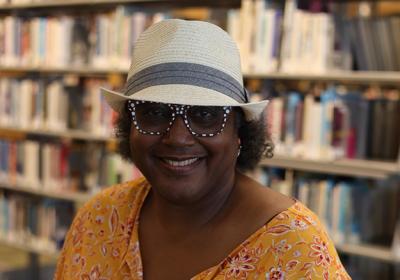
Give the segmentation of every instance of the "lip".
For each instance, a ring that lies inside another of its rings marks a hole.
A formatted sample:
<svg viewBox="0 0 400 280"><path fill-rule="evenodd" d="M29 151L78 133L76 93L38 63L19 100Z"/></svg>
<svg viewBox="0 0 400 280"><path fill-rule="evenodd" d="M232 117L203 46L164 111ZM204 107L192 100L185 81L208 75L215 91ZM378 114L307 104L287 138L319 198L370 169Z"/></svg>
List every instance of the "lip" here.
<svg viewBox="0 0 400 280"><path fill-rule="evenodd" d="M190 156L184 155L186 156L158 156L157 158L158 162L162 165L162 167L170 172L175 173L173 174L185 175L192 172L205 160L205 156ZM169 164L166 160L174 161L178 161L182 162L196 158L197 160L187 165L173 165Z"/></svg>

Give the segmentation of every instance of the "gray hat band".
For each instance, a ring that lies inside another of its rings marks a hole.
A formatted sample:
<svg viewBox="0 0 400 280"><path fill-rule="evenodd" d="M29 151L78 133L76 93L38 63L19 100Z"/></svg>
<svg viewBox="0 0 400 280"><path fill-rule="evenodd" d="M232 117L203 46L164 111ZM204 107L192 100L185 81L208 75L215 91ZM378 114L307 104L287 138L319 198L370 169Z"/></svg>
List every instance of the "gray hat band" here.
<svg viewBox="0 0 400 280"><path fill-rule="evenodd" d="M124 89L124 95L129 96L141 90L151 86L171 84L180 84L191 85L214 90L223 94L235 100L240 103L247 103L248 101L247 94L243 86L239 82L229 75L217 69L207 66L193 63L176 62L172 63L165 63L151 66L140 71L129 78Z"/></svg>

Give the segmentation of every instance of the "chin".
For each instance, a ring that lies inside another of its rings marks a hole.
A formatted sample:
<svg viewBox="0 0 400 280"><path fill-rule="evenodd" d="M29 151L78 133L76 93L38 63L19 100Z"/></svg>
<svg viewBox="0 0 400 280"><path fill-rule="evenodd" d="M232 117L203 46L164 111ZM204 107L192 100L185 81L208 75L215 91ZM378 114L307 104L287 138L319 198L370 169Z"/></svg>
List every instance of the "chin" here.
<svg viewBox="0 0 400 280"><path fill-rule="evenodd" d="M156 192L163 198L169 202L178 205L183 205L192 204L199 200L206 195L207 191L205 186L194 180L184 180L176 180L160 182L160 184L155 183L153 187Z"/></svg>

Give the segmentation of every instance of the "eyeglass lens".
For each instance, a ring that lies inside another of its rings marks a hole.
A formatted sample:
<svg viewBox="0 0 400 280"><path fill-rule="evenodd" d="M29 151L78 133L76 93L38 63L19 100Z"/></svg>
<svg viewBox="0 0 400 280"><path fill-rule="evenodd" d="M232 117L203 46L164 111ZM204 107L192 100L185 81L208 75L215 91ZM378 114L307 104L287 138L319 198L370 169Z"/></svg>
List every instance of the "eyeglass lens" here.
<svg viewBox="0 0 400 280"><path fill-rule="evenodd" d="M138 126L143 130L147 132L151 132L155 133L158 132L162 133L168 130L171 125L175 115L176 115L176 109L174 105L150 102L144 102L135 104L135 115ZM188 106L186 109L186 116L187 124L194 133L199 134L211 134L219 132L223 128L226 112L223 107L213 106Z"/></svg>

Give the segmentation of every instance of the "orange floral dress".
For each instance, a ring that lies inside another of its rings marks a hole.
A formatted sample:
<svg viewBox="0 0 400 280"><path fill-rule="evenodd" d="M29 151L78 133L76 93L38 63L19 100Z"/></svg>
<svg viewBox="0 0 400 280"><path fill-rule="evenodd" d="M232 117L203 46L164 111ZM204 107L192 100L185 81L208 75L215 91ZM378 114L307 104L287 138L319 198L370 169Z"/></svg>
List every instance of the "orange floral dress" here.
<svg viewBox="0 0 400 280"><path fill-rule="evenodd" d="M93 198L79 210L67 235L65 243L57 265L55 279L103 280L114 279L142 279L143 274L138 234L138 220L140 209L150 188L149 184L144 178L108 188ZM346 272L341 263L334 247L315 214L298 201L294 205L279 214L254 233L220 263L192 277L192 280L211 279L311 279L351 279Z"/></svg>

